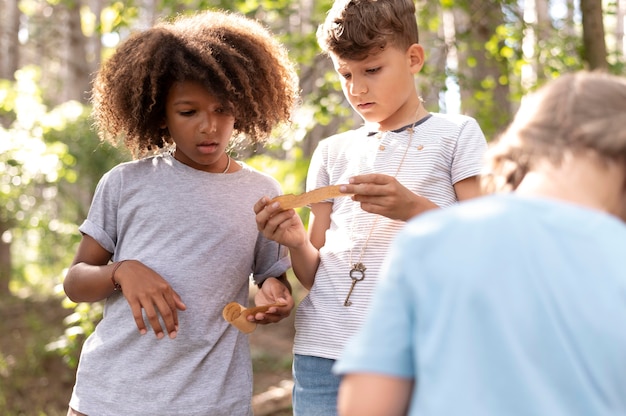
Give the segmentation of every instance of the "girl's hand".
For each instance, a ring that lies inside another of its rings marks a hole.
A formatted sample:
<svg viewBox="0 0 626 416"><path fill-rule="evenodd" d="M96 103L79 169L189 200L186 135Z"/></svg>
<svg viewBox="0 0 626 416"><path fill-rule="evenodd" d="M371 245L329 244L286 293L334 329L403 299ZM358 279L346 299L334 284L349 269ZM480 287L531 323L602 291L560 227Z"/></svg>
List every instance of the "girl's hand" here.
<svg viewBox="0 0 626 416"><path fill-rule="evenodd" d="M116 269L115 276L116 282L120 284L123 294L130 306L137 326L141 334L146 334L147 330L142 311L145 311L146 316L156 336L160 339L164 337L165 331L171 339L176 337L178 329L178 310L185 310L186 306L176 291L171 287L167 281L154 271L137 260L127 260ZM164 331L159 320L159 315L165 325Z"/></svg>
<svg viewBox="0 0 626 416"><path fill-rule="evenodd" d="M254 322L261 324L275 323L289 316L295 304L289 289L282 281L274 277L270 277L265 280L255 296L255 305L259 306L277 303L283 303L287 305L283 307L272 307L266 312L248 316L247 321Z"/></svg>
<svg viewBox="0 0 626 416"><path fill-rule="evenodd" d="M431 209L437 208L438 206L426 198L414 193L405 187L392 176L381 174L368 174L351 177L349 184L342 187L342 191L353 193L352 199L360 203L363 210L367 212L384 216L396 220L406 221L414 216Z"/></svg>
<svg viewBox="0 0 626 416"><path fill-rule="evenodd" d="M254 211L256 215L256 221L258 230L262 233L264 237L277 242L289 248L301 246L306 243L308 239L304 225L294 209L282 210L277 202L268 205L270 198L266 196L258 201L254 206Z"/></svg>

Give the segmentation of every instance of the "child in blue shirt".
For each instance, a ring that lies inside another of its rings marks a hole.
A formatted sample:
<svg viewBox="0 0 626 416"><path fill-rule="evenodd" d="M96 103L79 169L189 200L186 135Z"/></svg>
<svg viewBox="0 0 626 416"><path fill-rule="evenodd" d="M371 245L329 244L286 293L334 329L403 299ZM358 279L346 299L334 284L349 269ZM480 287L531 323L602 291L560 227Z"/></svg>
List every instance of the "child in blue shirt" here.
<svg viewBox="0 0 626 416"><path fill-rule="evenodd" d="M562 76L524 100L514 122L489 153L484 182L487 191L500 192L445 210L427 213L409 222L395 241L365 324L343 353L334 370L343 377L338 405L342 416L450 415L513 416L538 415L563 416L605 416L626 414L626 332L622 330L626 317L626 270L623 263L626 244L626 79L601 73L581 72Z"/></svg>

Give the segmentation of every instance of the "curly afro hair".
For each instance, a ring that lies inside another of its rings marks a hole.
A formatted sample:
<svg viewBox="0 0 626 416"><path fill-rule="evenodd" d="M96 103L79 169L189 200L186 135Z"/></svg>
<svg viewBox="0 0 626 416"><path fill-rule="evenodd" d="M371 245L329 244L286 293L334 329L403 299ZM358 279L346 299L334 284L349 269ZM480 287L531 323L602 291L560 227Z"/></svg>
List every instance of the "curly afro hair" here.
<svg viewBox="0 0 626 416"><path fill-rule="evenodd" d="M93 116L101 138L114 142L121 138L135 156L143 155L169 147L172 143L169 132L161 127L165 116L165 103L168 92L173 83L183 81L201 82L211 94L232 105L235 119L235 134L255 144L264 143L277 125L289 121L299 98L298 80L295 68L285 49L272 34L259 23L244 16L223 11L204 11L192 15L180 16L170 21L164 21L147 30L133 34L118 46L114 54L103 64L94 81L92 93Z"/></svg>

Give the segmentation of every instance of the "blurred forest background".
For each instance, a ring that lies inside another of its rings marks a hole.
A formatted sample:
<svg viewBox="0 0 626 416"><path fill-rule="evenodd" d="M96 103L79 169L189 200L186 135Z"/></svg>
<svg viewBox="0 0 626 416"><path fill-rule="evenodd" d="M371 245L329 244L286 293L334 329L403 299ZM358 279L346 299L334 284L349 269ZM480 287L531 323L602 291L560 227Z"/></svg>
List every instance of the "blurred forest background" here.
<svg viewBox="0 0 626 416"><path fill-rule="evenodd" d="M269 145L261 149L238 149L236 157L278 178L286 193L303 191L309 157L321 138L361 123L344 99L330 62L319 52L314 32L333 1L321 0L0 0L0 334L0 415L64 415L80 346L101 315L100 304L73 304L64 297L60 285L80 237L76 227L85 219L96 183L104 172L130 156L123 150L99 142L90 120L89 91L93 74L121 40L134 31L151 26L155 21L195 10L219 8L243 13L262 22L281 39L298 65L303 101L296 115L294 129L277 131ZM469 114L477 119L490 140L509 123L523 96L549 79L578 69L601 69L622 75L624 69L626 0L445 0L417 2L420 40L426 51L427 64L416 80L429 111Z"/></svg>

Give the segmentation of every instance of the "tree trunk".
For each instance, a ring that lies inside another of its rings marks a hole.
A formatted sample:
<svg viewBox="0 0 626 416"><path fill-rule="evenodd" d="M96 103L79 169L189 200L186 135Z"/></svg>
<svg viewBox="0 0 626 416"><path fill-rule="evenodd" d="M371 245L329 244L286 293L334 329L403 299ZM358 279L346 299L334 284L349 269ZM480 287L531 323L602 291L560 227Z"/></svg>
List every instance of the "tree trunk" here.
<svg viewBox="0 0 626 416"><path fill-rule="evenodd" d="M20 13L17 0L0 0L0 78L5 79L13 80L15 71L19 68L19 42L18 38L19 28Z"/></svg>
<svg viewBox="0 0 626 416"><path fill-rule="evenodd" d="M539 15L535 1L531 0L526 0L523 5L523 20L525 27L523 31L522 46L522 51L524 58L528 63L523 65L521 72L521 83L522 91L531 90L537 83L541 64L538 59L537 49L538 47L538 26Z"/></svg>
<svg viewBox="0 0 626 416"><path fill-rule="evenodd" d="M64 82L66 92L64 101L71 100L75 100L86 103L90 86L90 67L87 62L87 41L82 31L80 10L82 1L76 0L68 4L67 15L67 38L66 50L68 54L64 57L67 70Z"/></svg>
<svg viewBox="0 0 626 416"><path fill-rule="evenodd" d="M604 70L608 69L607 52L605 40L605 34L603 22L602 0L580 0L580 4L582 16L583 36L583 59L587 64L589 69L594 70L599 69Z"/></svg>
<svg viewBox="0 0 626 416"><path fill-rule="evenodd" d="M11 278L11 274L12 266L10 250L10 242L4 240L4 233L9 230L9 224L1 220L0 221L0 298L5 297L10 295L9 285Z"/></svg>
<svg viewBox="0 0 626 416"><path fill-rule="evenodd" d="M565 31L567 35L571 36L575 36L576 32L574 23L576 19L576 9L575 0L566 0L567 4L567 14L566 21L571 23L565 27Z"/></svg>
<svg viewBox="0 0 626 416"><path fill-rule="evenodd" d="M626 56L626 46L624 36L624 19L626 19L626 0L618 0L616 9L616 17L615 40L615 52L617 56L622 57Z"/></svg>
<svg viewBox="0 0 626 416"><path fill-rule="evenodd" d="M101 14L103 10L102 0L91 0L91 6L95 19L95 31L87 40L88 49L89 53L87 59L91 69L89 72L93 74L97 70L99 69L102 59L102 46L101 37L102 33L100 28L102 23L101 18Z"/></svg>
<svg viewBox="0 0 626 416"><path fill-rule="evenodd" d="M140 0L140 12L138 18L138 27L143 29L152 27L155 23L157 19L157 0Z"/></svg>
<svg viewBox="0 0 626 416"><path fill-rule="evenodd" d="M553 34L554 28L552 24L552 20L549 13L549 5L547 0L535 0L536 18L536 32L535 34L536 38L534 47L540 50L542 41L549 39ZM537 80L541 84L545 79L545 72L540 69L541 63L537 59L533 59L533 64L535 67L535 72Z"/></svg>
<svg viewBox="0 0 626 416"><path fill-rule="evenodd" d="M461 88L462 106L461 111L478 119L488 139L494 136L509 123L511 111L509 101L509 77L502 80L502 76L510 73L507 61L499 55L499 51L488 50L486 46L495 34L496 28L503 24L504 19L500 1L494 2L485 2L481 0L469 0L466 4L468 9L455 9L455 19L457 37L466 48L459 52L459 68L460 72L459 83Z"/></svg>

